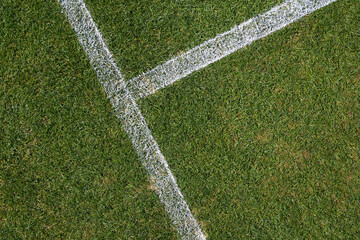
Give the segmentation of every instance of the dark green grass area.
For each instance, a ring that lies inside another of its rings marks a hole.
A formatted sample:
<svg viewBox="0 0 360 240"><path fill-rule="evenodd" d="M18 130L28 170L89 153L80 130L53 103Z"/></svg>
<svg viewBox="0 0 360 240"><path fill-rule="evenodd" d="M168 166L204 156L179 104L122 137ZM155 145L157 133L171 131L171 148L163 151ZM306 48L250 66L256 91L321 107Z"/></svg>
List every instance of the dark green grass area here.
<svg viewBox="0 0 360 240"><path fill-rule="evenodd" d="M4 1L0 5L0 239L169 239L176 238L176 232L171 225L156 195L151 189L144 170L119 122L113 115L111 107L75 35L56 1Z"/></svg>
<svg viewBox="0 0 360 240"><path fill-rule="evenodd" d="M94 19L100 29L122 72L127 79L134 77L143 72L150 69L191 48L196 46L209 39L214 37L218 34L228 30L244 21L261 13L282 2L281 0L245 0L241 1L227 0L218 1L210 0L130 0L123 1L115 0L98 1L97 0L85 0L86 3Z"/></svg>
<svg viewBox="0 0 360 240"><path fill-rule="evenodd" d="M357 239L360 235L360 66L360 1L343 0L328 6L226 58L221 60L141 101L141 108L195 216L210 239Z"/></svg>

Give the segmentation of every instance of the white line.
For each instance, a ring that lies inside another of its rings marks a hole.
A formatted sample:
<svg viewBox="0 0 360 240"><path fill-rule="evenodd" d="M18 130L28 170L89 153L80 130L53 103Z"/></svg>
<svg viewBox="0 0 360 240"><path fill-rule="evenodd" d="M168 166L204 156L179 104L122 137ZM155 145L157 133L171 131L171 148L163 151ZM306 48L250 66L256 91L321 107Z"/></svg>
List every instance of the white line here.
<svg viewBox="0 0 360 240"><path fill-rule="evenodd" d="M122 122L124 128L129 135L132 142L136 150L149 174L158 195L165 208L178 231L181 238L186 239L205 239L184 198L180 191L164 157L161 152L135 102L123 79L119 70L114 62L111 54L104 42L91 16L82 0L58 0L68 18L89 58L91 63L97 74L99 80L102 84L115 109L115 114Z"/></svg>
<svg viewBox="0 0 360 240"><path fill-rule="evenodd" d="M130 80L127 85L132 94L135 99L142 98L154 93L159 89L163 88L188 75L242 48L256 40L264 37L284 27L308 14L329 4L337 0L286 0L285 2L275 7L268 11L253 18L214 38L209 40L185 53L162 64L149 71L142 74Z"/></svg>

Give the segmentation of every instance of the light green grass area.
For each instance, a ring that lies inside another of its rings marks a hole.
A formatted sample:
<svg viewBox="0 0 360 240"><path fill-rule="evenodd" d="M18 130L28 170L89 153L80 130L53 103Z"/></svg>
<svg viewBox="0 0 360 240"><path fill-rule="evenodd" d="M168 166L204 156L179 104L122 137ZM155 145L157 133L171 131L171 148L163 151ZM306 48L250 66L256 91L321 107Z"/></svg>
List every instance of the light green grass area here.
<svg viewBox="0 0 360 240"><path fill-rule="evenodd" d="M176 178L183 193L195 216L210 239L356 239L360 234L360 71L360 59L360 1L344 0L328 6L226 58L221 60L141 101L141 108Z"/></svg>
<svg viewBox="0 0 360 240"><path fill-rule="evenodd" d="M265 11L282 2L281 0L245 0L241 1L227 0L218 1L208 0L130 0L123 1L115 0L107 0L103 1L93 0L85 0L86 3L94 19L102 33L108 46L111 50L116 61L126 79L132 78L145 71L150 69L167 60L198 45L222 32L229 30L233 27Z"/></svg>
<svg viewBox="0 0 360 240"><path fill-rule="evenodd" d="M56 1L4 1L0 5L0 239L171 239L176 237L176 233L156 195L151 189L144 170L119 122L115 119L110 105L75 35Z"/></svg>

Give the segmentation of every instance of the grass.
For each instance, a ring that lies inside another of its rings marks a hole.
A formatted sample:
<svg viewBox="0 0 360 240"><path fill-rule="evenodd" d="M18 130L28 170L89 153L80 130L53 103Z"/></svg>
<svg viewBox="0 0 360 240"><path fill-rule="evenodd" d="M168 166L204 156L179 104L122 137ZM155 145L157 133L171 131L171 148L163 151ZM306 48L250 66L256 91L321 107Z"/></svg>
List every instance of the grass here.
<svg viewBox="0 0 360 240"><path fill-rule="evenodd" d="M25 3L21 1L6 1L0 8L0 63L0 195L0 239L128 239L132 238L141 239L175 238L176 234L156 195L150 188L145 172L120 124L113 115L111 107L75 35L56 1L32 1Z"/></svg>
<svg viewBox="0 0 360 240"><path fill-rule="evenodd" d="M141 101L141 108L195 216L210 239L355 239L360 233L360 160L360 110L360 69L359 65L360 59L359 3L354 1L339 1L270 36L208 67Z"/></svg>
<svg viewBox="0 0 360 240"><path fill-rule="evenodd" d="M352 0L341 0L185 78L147 98L139 101L143 113L170 166L191 209L209 239L305 239L337 238L354 239L360 234L360 161L360 121L359 16L360 2ZM75 35L56 1L49 2L41 0L24 2L6 0L0 7L0 165L0 238L7 239L173 239L178 237L163 208L148 182L143 168L118 120L113 116L111 107ZM132 77L258 14L269 9L281 1L155 1L87 1L87 5L126 78Z"/></svg>
<svg viewBox="0 0 360 240"><path fill-rule="evenodd" d="M106 40L107 44L112 51L113 55L126 79L134 77L143 72L152 68L176 55L188 50L217 35L261 13L282 2L281 0L271 0L241 1L227 0L223 1L201 0L150 0L140 0L135 1L131 0L124 1L112 0L101 1L93 0L85 0L94 19Z"/></svg>

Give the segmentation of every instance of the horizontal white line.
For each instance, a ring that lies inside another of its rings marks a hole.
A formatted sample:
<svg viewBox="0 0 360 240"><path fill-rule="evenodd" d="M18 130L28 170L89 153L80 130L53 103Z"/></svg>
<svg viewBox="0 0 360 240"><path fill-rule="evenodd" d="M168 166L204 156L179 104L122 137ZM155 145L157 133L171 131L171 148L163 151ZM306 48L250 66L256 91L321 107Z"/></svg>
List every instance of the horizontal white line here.
<svg viewBox="0 0 360 240"><path fill-rule="evenodd" d="M214 38L209 40L185 53L162 64L149 71L142 74L130 80L127 84L129 90L133 93L133 97L137 99L154 93L159 89L163 88L188 75L236 51L245 46L278 30L310 13L327 5L337 0L288 0L283 3L262 14L255 17Z"/></svg>
<svg viewBox="0 0 360 240"><path fill-rule="evenodd" d="M151 133L138 107L126 85L119 70L114 62L111 54L104 42L91 16L82 0L59 0L60 3L88 56L91 63L97 74L99 80L102 84L114 107L116 116L122 121L124 128L128 134L136 150L149 174L155 189L159 197L175 226L181 238L186 239L205 239L199 227L181 193L165 159Z"/></svg>

